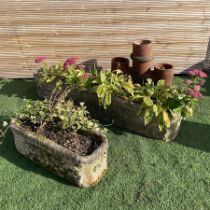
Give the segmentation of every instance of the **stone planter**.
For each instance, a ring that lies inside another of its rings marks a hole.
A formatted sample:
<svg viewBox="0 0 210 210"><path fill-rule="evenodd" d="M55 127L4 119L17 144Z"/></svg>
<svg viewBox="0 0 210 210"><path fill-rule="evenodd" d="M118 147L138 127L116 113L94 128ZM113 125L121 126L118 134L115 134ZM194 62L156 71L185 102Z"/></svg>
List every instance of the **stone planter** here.
<svg viewBox="0 0 210 210"><path fill-rule="evenodd" d="M171 127L161 132L159 130L157 124L157 119L154 118L153 122L146 126L144 126L144 120L143 115L138 116L137 114L139 111L139 105L134 103L127 102L118 97L112 97L112 103L110 107L106 110L99 106L98 101L97 95L88 91L71 91L68 96L69 98L73 99L76 104L78 104L81 102L85 102L87 109L91 114L92 117L111 123L114 122L115 125L132 131L141 135L156 139L161 139L167 141L171 141L175 139L179 131L180 126L181 122L181 117L178 113L176 116L170 116L171 120ZM38 87L43 90L38 91L39 95L43 99L43 93L50 92L50 86L46 87Z"/></svg>
<svg viewBox="0 0 210 210"><path fill-rule="evenodd" d="M112 97L112 103L110 107L106 111L101 108L98 104L98 100L96 94L85 91L78 92L72 91L69 96L77 103L81 102L85 102L85 104L92 115L100 120L106 120L113 121L115 125L129 130L142 135L148 137L156 139L161 139L167 141L171 141L175 139L179 131L180 126L181 122L181 118L180 113L174 116L170 116L171 124L170 128L164 130L164 131L160 132L157 125L157 119L155 118L151 123L144 127L144 120L143 115L136 115L139 111L139 105L134 103L124 101L118 97Z"/></svg>
<svg viewBox="0 0 210 210"><path fill-rule="evenodd" d="M72 152L68 149L63 147L48 139L35 133L25 129L23 127L15 125L11 125L11 129L13 133L16 147L18 151L26 157L38 164L49 170L73 184L75 184L81 187L89 187L95 185L103 176L107 169L107 155L108 143L106 137L100 134L94 132L87 134L93 138L97 138L101 143L90 155L86 156L79 156Z"/></svg>

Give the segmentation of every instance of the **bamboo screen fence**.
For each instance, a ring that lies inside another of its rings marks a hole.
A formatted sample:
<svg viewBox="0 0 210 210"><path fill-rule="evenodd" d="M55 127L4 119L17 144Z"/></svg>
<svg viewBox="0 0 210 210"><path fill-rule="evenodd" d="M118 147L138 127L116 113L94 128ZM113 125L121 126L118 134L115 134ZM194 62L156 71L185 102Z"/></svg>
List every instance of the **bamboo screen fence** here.
<svg viewBox="0 0 210 210"><path fill-rule="evenodd" d="M179 73L192 65L201 61L205 56L208 39L210 32L210 0L167 0L163 1L157 0L109 0L105 1L101 0L36 0L2 0L0 8L0 77L15 78L28 78L33 77L33 73L38 67L34 63L34 58L38 55L46 55L52 63L65 60L69 55L77 55L81 61L93 58L97 59L99 64L104 67L110 67L110 61L113 56L124 56L128 57L132 49L132 42L137 39L142 38L147 38L153 40L154 63L161 62L168 62L174 64L176 73Z"/></svg>

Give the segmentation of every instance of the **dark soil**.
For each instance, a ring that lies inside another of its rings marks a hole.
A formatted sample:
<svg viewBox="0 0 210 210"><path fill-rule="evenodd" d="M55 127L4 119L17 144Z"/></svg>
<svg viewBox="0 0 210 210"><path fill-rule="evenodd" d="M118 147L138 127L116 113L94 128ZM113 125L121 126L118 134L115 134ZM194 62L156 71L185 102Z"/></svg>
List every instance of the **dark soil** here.
<svg viewBox="0 0 210 210"><path fill-rule="evenodd" d="M74 153L81 156L86 156L91 154L101 143L100 139L95 135L89 136L84 135L68 130L60 130L52 129L52 125L46 125L44 129L40 129L38 126L34 125L29 122L24 122L24 126L25 128L30 130L30 131L38 133L42 135L60 145L70 150Z"/></svg>
<svg viewBox="0 0 210 210"><path fill-rule="evenodd" d="M69 149L76 154L81 156L85 156L89 155L98 147L100 143L96 138L92 138L76 133L71 132L66 130L61 130L57 132L45 130L45 136L50 139L59 144Z"/></svg>

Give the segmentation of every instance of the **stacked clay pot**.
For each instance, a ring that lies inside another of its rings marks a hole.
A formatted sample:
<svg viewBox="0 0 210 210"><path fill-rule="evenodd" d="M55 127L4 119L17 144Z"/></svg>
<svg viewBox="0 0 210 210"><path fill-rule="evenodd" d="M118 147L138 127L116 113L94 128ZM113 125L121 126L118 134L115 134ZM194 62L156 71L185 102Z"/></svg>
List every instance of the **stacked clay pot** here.
<svg viewBox="0 0 210 210"><path fill-rule="evenodd" d="M153 56L152 51L152 41L145 39L140 39L142 40L137 40L133 42L133 51L130 56L133 62L133 63L132 67L129 67L129 59L124 57L115 57L112 59L111 66L111 71L119 69L126 75L131 75L132 79L134 83L138 83L142 85L145 83L147 78L152 78L152 79L156 85L159 80L165 80L165 84L169 86L172 85L173 81L173 65L166 63L159 63L154 66L154 71L151 70Z"/></svg>
<svg viewBox="0 0 210 210"><path fill-rule="evenodd" d="M130 73L129 68L129 59L128 59L124 57L114 57L111 62L111 70L113 71L119 69L126 75L128 75Z"/></svg>
<svg viewBox="0 0 210 210"><path fill-rule="evenodd" d="M155 84L160 80L165 80L165 84L169 86L172 85L173 81L173 65L166 63L159 63L154 66L154 70L152 78Z"/></svg>
<svg viewBox="0 0 210 210"><path fill-rule="evenodd" d="M152 53L152 42L149 40L143 39L145 40L137 40L133 42L133 51L131 54L131 58L133 61L133 68L132 75L133 81L138 83L142 84L145 82L146 78L150 77L151 71Z"/></svg>

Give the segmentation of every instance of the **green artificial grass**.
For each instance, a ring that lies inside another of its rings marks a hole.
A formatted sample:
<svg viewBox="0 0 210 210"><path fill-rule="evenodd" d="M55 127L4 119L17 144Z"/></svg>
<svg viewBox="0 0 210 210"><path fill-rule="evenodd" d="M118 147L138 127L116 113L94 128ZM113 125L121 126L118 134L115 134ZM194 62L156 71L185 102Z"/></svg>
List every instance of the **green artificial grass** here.
<svg viewBox="0 0 210 210"><path fill-rule="evenodd" d="M206 84L207 91L204 98L201 99L193 118L182 122L181 129L175 141L170 143L166 143L162 141L146 138L118 128L111 128L108 133L109 145L108 161L109 167L107 174L95 188L81 189L73 186L22 156L16 151L13 138L11 132L7 132L3 142L0 146L0 210L92 210L154 210L193 210L210 209L210 80ZM0 124L4 120L8 119L21 109L23 105L23 99L28 98L37 99L34 81L20 80L0 80Z"/></svg>

